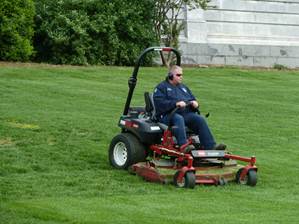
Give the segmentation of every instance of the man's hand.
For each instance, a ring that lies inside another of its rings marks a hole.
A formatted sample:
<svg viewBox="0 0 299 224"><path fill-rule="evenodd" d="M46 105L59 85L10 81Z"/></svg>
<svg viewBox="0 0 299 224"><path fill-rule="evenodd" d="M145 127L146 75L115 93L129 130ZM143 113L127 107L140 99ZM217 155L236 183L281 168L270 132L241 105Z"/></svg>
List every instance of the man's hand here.
<svg viewBox="0 0 299 224"><path fill-rule="evenodd" d="M180 108L182 108L186 107L186 103L184 101L180 101L176 103L176 106Z"/></svg>
<svg viewBox="0 0 299 224"><path fill-rule="evenodd" d="M190 101L191 104L193 108L198 108L199 104L197 101L193 100L194 101Z"/></svg>

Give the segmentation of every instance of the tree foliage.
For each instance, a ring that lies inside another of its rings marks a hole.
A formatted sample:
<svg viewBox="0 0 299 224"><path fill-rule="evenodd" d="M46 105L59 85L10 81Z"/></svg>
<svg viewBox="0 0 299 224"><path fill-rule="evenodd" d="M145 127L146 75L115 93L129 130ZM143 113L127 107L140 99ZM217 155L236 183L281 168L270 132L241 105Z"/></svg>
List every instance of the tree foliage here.
<svg viewBox="0 0 299 224"><path fill-rule="evenodd" d="M181 17L182 17L182 13L183 9L187 8L188 10L192 10L198 8L206 9L208 7L208 3L212 0L155 0L154 17L154 27L155 35L159 43L169 47L179 48L179 36L181 32L184 28L184 22ZM168 66L172 59L170 54L167 59L164 59L163 55L161 55L162 59Z"/></svg>
<svg viewBox="0 0 299 224"><path fill-rule="evenodd" d="M19 61L27 61L33 53L32 38L34 30L33 29L34 22L33 20L35 11L34 6L32 0L1 0L0 7L0 60Z"/></svg>
<svg viewBox="0 0 299 224"><path fill-rule="evenodd" d="M37 13L36 20L36 33L34 39L34 44L37 51L36 60L59 64L95 64L118 65L129 65L133 64L141 50L148 46L152 45L155 39L152 29L153 2L149 0L112 0L108 1L104 0L36 0L36 7Z"/></svg>

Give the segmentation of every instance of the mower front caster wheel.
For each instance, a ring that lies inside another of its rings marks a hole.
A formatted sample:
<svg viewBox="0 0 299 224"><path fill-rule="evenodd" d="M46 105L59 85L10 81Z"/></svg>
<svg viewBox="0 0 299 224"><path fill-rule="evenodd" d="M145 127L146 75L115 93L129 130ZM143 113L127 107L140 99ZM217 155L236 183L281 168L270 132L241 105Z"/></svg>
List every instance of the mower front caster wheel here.
<svg viewBox="0 0 299 224"><path fill-rule="evenodd" d="M239 169L236 175L236 180L238 184L244 185L255 186L257 183L257 174L256 170L251 169L250 171L249 169L244 179L242 181L241 178L241 174L243 170L243 168L242 168L240 169Z"/></svg>
<svg viewBox="0 0 299 224"><path fill-rule="evenodd" d="M196 178L194 173L192 172L186 172L184 176L180 182L178 179L180 172L181 171L177 171L174 176L174 184L176 187L183 188L183 187L188 188L192 188L192 190L195 186L196 182Z"/></svg>
<svg viewBox="0 0 299 224"><path fill-rule="evenodd" d="M112 139L112 140L110 144L109 151L109 158L110 164L116 168L121 169L126 169L130 166L138 162L140 162L145 161L146 157L146 149L145 147L133 134L129 133L122 133L117 135Z"/></svg>

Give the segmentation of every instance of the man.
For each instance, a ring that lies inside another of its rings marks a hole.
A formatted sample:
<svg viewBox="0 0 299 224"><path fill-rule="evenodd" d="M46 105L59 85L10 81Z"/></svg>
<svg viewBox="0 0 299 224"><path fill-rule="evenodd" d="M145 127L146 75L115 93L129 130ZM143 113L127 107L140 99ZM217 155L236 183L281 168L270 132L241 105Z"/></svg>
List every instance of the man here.
<svg viewBox="0 0 299 224"><path fill-rule="evenodd" d="M185 130L185 126L191 129L194 133L198 135L201 144L205 150L224 150L227 146L223 144L216 144L212 134L204 118L200 115L194 112L194 109L198 108L199 105L189 88L182 83L183 77L183 69L179 66L175 65L171 67L165 81L161 82L155 89L153 95L156 112L157 119L162 123L169 124L169 114L175 107L179 107L179 108L172 118L173 130L175 136L177 140L179 147L187 143L187 139ZM195 148L191 145L185 148L185 153L190 151Z"/></svg>

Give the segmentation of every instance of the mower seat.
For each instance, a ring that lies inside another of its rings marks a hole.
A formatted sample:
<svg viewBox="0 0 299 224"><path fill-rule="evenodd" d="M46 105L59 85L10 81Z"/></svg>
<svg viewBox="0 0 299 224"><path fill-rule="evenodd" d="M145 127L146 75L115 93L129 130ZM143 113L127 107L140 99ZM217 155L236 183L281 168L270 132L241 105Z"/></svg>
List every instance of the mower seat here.
<svg viewBox="0 0 299 224"><path fill-rule="evenodd" d="M157 122L155 106L154 105L153 94L148 92L146 92L144 93L145 105L145 109L146 113L152 121Z"/></svg>
<svg viewBox="0 0 299 224"><path fill-rule="evenodd" d="M156 112L154 104L153 95L152 93L146 92L144 93L145 103L145 110L148 117L149 115L150 120L151 120L157 124L163 131L167 130L168 126L166 124L158 122L157 118L156 117Z"/></svg>

